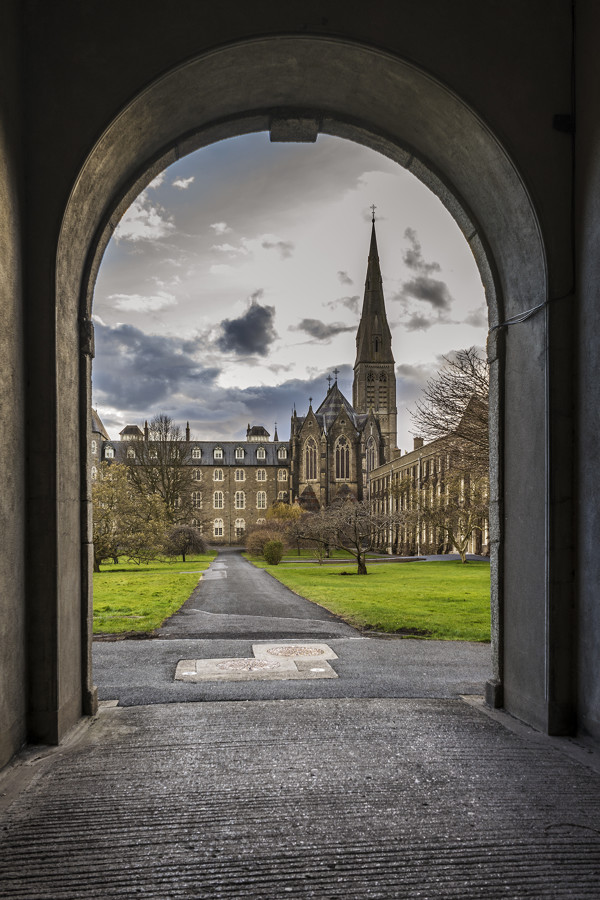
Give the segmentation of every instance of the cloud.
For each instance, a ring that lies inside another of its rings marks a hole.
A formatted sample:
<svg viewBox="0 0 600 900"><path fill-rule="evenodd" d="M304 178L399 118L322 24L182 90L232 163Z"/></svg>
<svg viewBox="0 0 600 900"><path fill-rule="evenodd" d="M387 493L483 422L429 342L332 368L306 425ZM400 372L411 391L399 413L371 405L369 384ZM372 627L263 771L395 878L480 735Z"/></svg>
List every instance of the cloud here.
<svg viewBox="0 0 600 900"><path fill-rule="evenodd" d="M346 271L341 270L336 273L341 284L348 285L353 285L353 280L349 276Z"/></svg>
<svg viewBox="0 0 600 900"><path fill-rule="evenodd" d="M465 324L475 327L488 327L488 314L487 307L484 305L481 307L471 310L464 319Z"/></svg>
<svg viewBox="0 0 600 900"><path fill-rule="evenodd" d="M137 294L112 294L107 297L108 301L113 301L115 308L123 311L134 312L154 312L170 306L176 305L177 301L174 295L164 291L160 291L155 294L148 296Z"/></svg>
<svg viewBox="0 0 600 900"><path fill-rule="evenodd" d="M404 298L410 298L430 304L434 308L440 310L449 310L452 304L452 297L445 282L430 277L426 275L419 275L414 278L404 283L401 292Z"/></svg>
<svg viewBox="0 0 600 900"><path fill-rule="evenodd" d="M211 223L209 227L212 228L217 235L222 235L230 232L233 230L224 222Z"/></svg>
<svg viewBox="0 0 600 900"><path fill-rule="evenodd" d="M173 186L181 190L185 190L195 181L195 176L191 176L187 178L179 178L175 179L172 183Z"/></svg>
<svg viewBox="0 0 600 900"><path fill-rule="evenodd" d="M410 332L415 331L426 331L439 321L437 318L427 318L426 316L420 315L415 313L404 323L406 330Z"/></svg>
<svg viewBox="0 0 600 900"><path fill-rule="evenodd" d="M288 330L293 331L303 331L311 337L320 341L329 341L338 334L346 332L355 331L355 325L346 326L342 323L337 322L328 324L316 319L307 319L300 320L300 323L296 326L290 326Z"/></svg>
<svg viewBox="0 0 600 900"><path fill-rule="evenodd" d="M226 264L214 264L209 267L209 274L218 275L224 275L229 273L233 271L233 266Z"/></svg>
<svg viewBox="0 0 600 900"><path fill-rule="evenodd" d="M286 259L292 257L295 246L292 241L273 240L269 240L270 236L266 236L261 242L261 246L265 249L269 250L272 249L276 249L279 251L281 259Z"/></svg>
<svg viewBox="0 0 600 900"><path fill-rule="evenodd" d="M278 336L274 328L275 308L271 306L261 306L258 302L258 298L262 295L262 291L258 291L252 296L249 308L243 315L235 319L225 319L220 324L221 334L215 342L217 348L225 352L232 352L239 356L254 355L266 356L270 346Z"/></svg>
<svg viewBox="0 0 600 900"><path fill-rule="evenodd" d="M346 296L338 298L335 300L329 301L323 304L325 306L333 309L341 305L348 309L353 313L358 314L359 308L359 303L360 299L359 295L354 295L350 296Z"/></svg>
<svg viewBox="0 0 600 900"><path fill-rule="evenodd" d="M407 227L404 233L404 237L409 241L410 247L403 252L403 260L405 265L410 269L422 274L429 274L432 272L441 270L439 263L435 262L426 263L422 253L422 248L417 236L416 232L413 228Z"/></svg>
<svg viewBox="0 0 600 900"><path fill-rule="evenodd" d="M143 241L155 241L170 235L175 229L175 224L160 205L153 205L148 196L147 192L143 191L125 213L115 230L114 237L116 241L127 240L132 242ZM152 187L157 179L153 179Z"/></svg>
<svg viewBox="0 0 600 900"><path fill-rule="evenodd" d="M210 249L225 253L228 253L233 256L239 254L247 256L250 252L246 246L240 246L236 247L229 243L225 243L221 244L214 244Z"/></svg>
<svg viewBox="0 0 600 900"><path fill-rule="evenodd" d="M165 170L156 176L148 185L146 189L156 189L162 185L164 181L165 177Z"/></svg>
<svg viewBox="0 0 600 900"><path fill-rule="evenodd" d="M96 317L95 326L97 356L94 363L93 384L97 402L118 409L143 409L150 415L157 411L159 407L175 395L183 392L191 396L198 396L213 386L220 373L218 368L205 366L198 360L203 349L200 339L188 339L148 334L129 324L110 326L102 325Z"/></svg>

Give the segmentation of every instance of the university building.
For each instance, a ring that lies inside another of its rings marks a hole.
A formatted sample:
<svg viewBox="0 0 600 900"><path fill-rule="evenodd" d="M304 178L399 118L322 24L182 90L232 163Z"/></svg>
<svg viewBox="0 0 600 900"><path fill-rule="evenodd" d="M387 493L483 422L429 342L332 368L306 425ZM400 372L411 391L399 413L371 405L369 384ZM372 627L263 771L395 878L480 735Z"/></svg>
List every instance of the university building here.
<svg viewBox="0 0 600 900"><path fill-rule="evenodd" d="M277 502L295 503L312 512L337 500L371 499L377 509L398 509L398 494L391 489L407 476L420 486L435 483L438 490L451 456L439 446L439 440L427 445L415 438L415 449L403 456L397 446L397 419L395 367L382 283L375 226L373 218L361 317L357 332L352 403L340 391L336 378L330 378L326 396L315 410L311 398L305 415L292 414L289 441L279 441L276 428L273 441L263 425L248 427L245 441L201 441L192 439L188 422L181 452L190 472L191 524L199 527L212 543L237 544L252 527L265 522L267 510ZM94 410L92 416L91 477L95 478L100 460L131 464L136 456L135 443L149 441L148 426L127 425L120 433L120 440L111 440ZM390 534L381 550L405 554L449 552L440 534L427 530L417 532L406 529ZM470 552L481 552L484 544L480 535L473 540Z"/></svg>

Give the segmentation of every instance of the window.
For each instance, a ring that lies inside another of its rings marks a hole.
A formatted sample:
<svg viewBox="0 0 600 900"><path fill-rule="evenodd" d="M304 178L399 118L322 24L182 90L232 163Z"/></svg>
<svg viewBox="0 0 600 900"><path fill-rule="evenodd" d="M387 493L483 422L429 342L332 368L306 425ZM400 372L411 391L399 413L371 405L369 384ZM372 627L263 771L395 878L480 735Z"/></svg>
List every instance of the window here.
<svg viewBox="0 0 600 900"><path fill-rule="evenodd" d="M283 482L287 481L288 477L288 473L286 469L279 469L278 472L278 481L283 481Z"/></svg>
<svg viewBox="0 0 600 900"><path fill-rule="evenodd" d="M223 481L223 470L219 468L218 468L214 470L213 475L213 480L216 481Z"/></svg>
<svg viewBox="0 0 600 900"><path fill-rule="evenodd" d="M278 450L278 454L277 454L279 459L286 459L287 457L287 448L285 447L280 447Z"/></svg>
<svg viewBox="0 0 600 900"><path fill-rule="evenodd" d="M244 448L242 447L237 447L235 451L235 460L244 459L245 453Z"/></svg>
<svg viewBox="0 0 600 900"><path fill-rule="evenodd" d="M192 480L199 481L203 480L202 479L202 473L201 469L197 468L194 468L192 472Z"/></svg>
<svg viewBox="0 0 600 900"><path fill-rule="evenodd" d="M256 473L256 477L257 481L266 481L266 470L261 468L259 468Z"/></svg>
<svg viewBox="0 0 600 900"><path fill-rule="evenodd" d="M378 403L380 408L385 408L387 405L387 378L385 373L381 372L379 376L379 396Z"/></svg>
<svg viewBox="0 0 600 900"><path fill-rule="evenodd" d="M287 492L285 491L279 491L278 494L278 500L282 502L287 502Z"/></svg>
<svg viewBox="0 0 600 900"><path fill-rule="evenodd" d="M214 491L213 505L215 509L224 509L224 496L222 491Z"/></svg>
<svg viewBox="0 0 600 900"><path fill-rule="evenodd" d="M191 495L192 507L195 509L202 509L202 494L198 491L194 491Z"/></svg>
<svg viewBox="0 0 600 900"><path fill-rule="evenodd" d="M367 445L367 451L366 455L367 459L367 471L370 472L376 467L378 463L376 451L376 447L374 439L370 438Z"/></svg>
<svg viewBox="0 0 600 900"><path fill-rule="evenodd" d="M175 509L180 509L182 505L181 500L181 496L177 495L173 498L172 503L172 507Z"/></svg>
<svg viewBox="0 0 600 900"><path fill-rule="evenodd" d="M305 476L306 480L317 480L317 450L316 443L313 438L309 438L305 445Z"/></svg>
<svg viewBox="0 0 600 900"><path fill-rule="evenodd" d="M258 491L257 494L257 504L256 502L257 509L267 509L267 496L265 491Z"/></svg>
<svg viewBox="0 0 600 900"><path fill-rule="evenodd" d="M223 449L220 447L215 447L213 453L214 459L223 459Z"/></svg>
<svg viewBox="0 0 600 900"><path fill-rule="evenodd" d="M178 447L173 447L172 449L171 447L171 451L170 455L172 459L179 459L180 457L180 451Z"/></svg>
<svg viewBox="0 0 600 900"><path fill-rule="evenodd" d="M265 447L258 447L256 455L257 459L263 460L266 459L266 452L264 448Z"/></svg>
<svg viewBox="0 0 600 900"><path fill-rule="evenodd" d="M256 523L258 525L262 525L266 524L266 519L264 518L257 518Z"/></svg>
<svg viewBox="0 0 600 900"><path fill-rule="evenodd" d="M192 459L200 459L202 455L202 452L200 448L196 447L195 446L192 450Z"/></svg>
<svg viewBox="0 0 600 900"><path fill-rule="evenodd" d="M223 519L219 518L214 520L213 531L214 536L217 537L223 536L224 531L223 524Z"/></svg>
<svg viewBox="0 0 600 900"><path fill-rule="evenodd" d="M244 469L236 469L235 472L235 481L245 481L245 473Z"/></svg>
<svg viewBox="0 0 600 900"><path fill-rule="evenodd" d="M236 537L240 537L244 534L245 530L245 520L242 518L236 518L235 523L235 527Z"/></svg>
<svg viewBox="0 0 600 900"><path fill-rule="evenodd" d="M105 448L105 454L104 454L106 459L110 459L114 458L115 454L114 448L110 446L109 446Z"/></svg>
<svg viewBox="0 0 600 900"><path fill-rule="evenodd" d="M92 454L96 454L97 452L97 444L96 440L92 440L91 443L91 452Z"/></svg>
<svg viewBox="0 0 600 900"><path fill-rule="evenodd" d="M344 437L340 437L337 442L335 450L335 475L336 479L346 480L350 478L350 454L348 440Z"/></svg>
<svg viewBox="0 0 600 900"><path fill-rule="evenodd" d="M158 454L156 449L150 449L149 454L149 458L152 459L156 459L158 458Z"/></svg>
<svg viewBox="0 0 600 900"><path fill-rule="evenodd" d="M234 501L236 509L245 509L245 491L235 491L235 497Z"/></svg>
<svg viewBox="0 0 600 900"><path fill-rule="evenodd" d="M127 450L127 458L131 459L136 457L135 449L133 447L129 447Z"/></svg>
<svg viewBox="0 0 600 900"><path fill-rule="evenodd" d="M97 470L96 466L92 466L91 469L91 479L95 481L97 478Z"/></svg>

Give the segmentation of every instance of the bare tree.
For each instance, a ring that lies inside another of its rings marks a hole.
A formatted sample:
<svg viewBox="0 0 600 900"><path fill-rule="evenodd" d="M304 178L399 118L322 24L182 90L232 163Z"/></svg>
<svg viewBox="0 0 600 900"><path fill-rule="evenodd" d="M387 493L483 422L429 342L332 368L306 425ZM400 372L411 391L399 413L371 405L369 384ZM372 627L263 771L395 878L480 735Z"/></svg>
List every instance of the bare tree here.
<svg viewBox="0 0 600 900"><path fill-rule="evenodd" d="M185 439L182 429L166 414L160 413L153 417L148 426L147 436L130 442L131 455L127 459L130 483L142 495L158 495L163 502L167 519L172 525L188 523L196 513L192 506L191 453L189 444Z"/></svg>
<svg viewBox="0 0 600 900"><path fill-rule="evenodd" d="M183 525L179 525L171 528L166 535L165 548L165 552L167 556L182 556L182 562L186 563L186 555L195 554L204 554L208 551L206 542L198 529L191 526Z"/></svg>
<svg viewBox="0 0 600 900"><path fill-rule="evenodd" d="M335 503L317 513L310 514L306 517L303 538L347 551L357 562L357 574L367 575L366 557L367 553L383 543L385 537L401 517L394 513L382 513L374 511L369 501L356 502L350 500L339 503Z"/></svg>
<svg viewBox="0 0 600 900"><path fill-rule="evenodd" d="M122 464L102 462L99 467L97 477L92 486L94 571L99 571L102 560L124 555L137 562L147 561L156 557L162 551L164 535L167 524L163 503L157 495L141 495L132 486L128 477L128 468Z"/></svg>
<svg viewBox="0 0 600 900"><path fill-rule="evenodd" d="M428 381L423 396L416 404L412 414L414 434L424 438L426 442L445 437L453 449L455 467L461 466L464 470L482 473L489 468L489 436L488 427L489 405L489 371L487 360L475 347L459 351L451 357L444 357L444 364L436 376Z"/></svg>

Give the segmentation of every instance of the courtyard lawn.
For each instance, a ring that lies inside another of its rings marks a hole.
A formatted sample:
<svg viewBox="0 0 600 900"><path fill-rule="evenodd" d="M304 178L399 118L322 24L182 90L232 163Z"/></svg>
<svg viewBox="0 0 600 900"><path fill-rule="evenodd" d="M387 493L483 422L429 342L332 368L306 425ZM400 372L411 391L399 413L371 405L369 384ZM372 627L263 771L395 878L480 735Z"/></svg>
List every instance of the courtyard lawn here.
<svg viewBox="0 0 600 900"><path fill-rule="evenodd" d="M161 625L164 620L178 610L188 598L199 581L201 574L208 566L216 554L211 553L204 555L192 555L187 561L159 559L146 564L137 565L129 562L103 563L100 573L94 573L93 634L121 634L127 632L147 633L152 631Z"/></svg>
<svg viewBox="0 0 600 900"><path fill-rule="evenodd" d="M367 576L357 576L355 565L308 566L305 562L295 566L291 560L276 566L269 566L261 559L252 559L253 564L265 569L277 579L300 595L314 601L359 629L436 639L486 642L490 640L490 567L488 562L470 562L464 565L458 561L394 563L370 563Z"/></svg>

